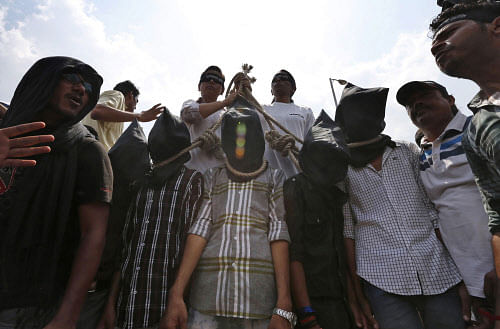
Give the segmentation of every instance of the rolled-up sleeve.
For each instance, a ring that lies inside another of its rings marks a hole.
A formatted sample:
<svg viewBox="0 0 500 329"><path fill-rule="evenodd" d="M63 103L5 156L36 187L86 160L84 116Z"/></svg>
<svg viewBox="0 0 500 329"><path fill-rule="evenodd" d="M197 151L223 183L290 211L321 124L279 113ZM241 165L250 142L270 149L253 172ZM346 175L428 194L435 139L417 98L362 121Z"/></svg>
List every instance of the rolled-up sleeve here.
<svg viewBox="0 0 500 329"><path fill-rule="evenodd" d="M199 108L200 104L194 100L189 100L185 102L184 102L182 106L181 113L181 119L187 124L195 124L199 122L204 119L203 118L199 112Z"/></svg>
<svg viewBox="0 0 500 329"><path fill-rule="evenodd" d="M271 242L279 240L285 240L290 242L290 238L287 225L285 221L285 211L283 195L283 185L285 178L284 173L279 170L272 170L272 186L271 190L269 206L269 223L268 240Z"/></svg>
<svg viewBox="0 0 500 329"><path fill-rule="evenodd" d="M200 208L199 214L197 218L193 223L187 233L197 235L207 240L209 238L212 228L213 223L212 214L212 200L211 196L212 190L212 170L208 170L205 174L203 178L204 184L204 188L202 202Z"/></svg>

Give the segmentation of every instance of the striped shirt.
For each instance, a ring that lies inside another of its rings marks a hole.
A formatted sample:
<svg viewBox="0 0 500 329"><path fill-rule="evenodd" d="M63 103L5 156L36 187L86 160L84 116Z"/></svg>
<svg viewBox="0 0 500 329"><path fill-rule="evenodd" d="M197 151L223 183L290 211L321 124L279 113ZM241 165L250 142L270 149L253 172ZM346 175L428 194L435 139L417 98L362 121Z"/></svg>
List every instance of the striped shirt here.
<svg viewBox="0 0 500 329"><path fill-rule="evenodd" d="M491 236L488 230L488 217L483 207L481 197L462 145L462 134L469 120L466 116L458 112L438 138L431 142L424 137L421 142L420 169L421 178L427 193L439 213L439 226L443 240L457 266L470 294L477 297L484 298L483 284L485 274L494 268L492 251L490 246Z"/></svg>
<svg viewBox="0 0 500 329"><path fill-rule="evenodd" d="M166 307L168 296L168 291L174 281L176 272L181 260L187 230L197 215L203 191L203 182L201 173L183 167L178 175L174 175L162 185L156 186L145 185L141 187L129 209L123 235L124 242L123 259L121 267L121 276L120 291L117 306L117 327L122 328L146 328L158 325Z"/></svg>
<svg viewBox="0 0 500 329"><path fill-rule="evenodd" d="M188 232L200 236L208 241L194 274L192 283L190 301L193 308L205 314L219 316L252 319L270 318L276 302L276 290L274 272L270 243L279 240L290 241L287 227L284 218L283 187L284 175L281 171L269 168L256 178L246 182L236 182L229 179L225 167L216 167L208 170L205 175L205 191L199 217Z"/></svg>
<svg viewBox="0 0 500 329"><path fill-rule="evenodd" d="M416 145L397 141L395 148L386 147L382 160L382 170L376 171L371 164L361 168L349 167L346 179L346 189L349 196L344 211L345 221L344 236L355 240L355 250L357 274L373 285L387 292L400 295L433 295L443 293L461 281L458 271L448 252L437 238L434 232L438 220L437 213L427 196L421 182L418 162L419 150Z"/></svg>

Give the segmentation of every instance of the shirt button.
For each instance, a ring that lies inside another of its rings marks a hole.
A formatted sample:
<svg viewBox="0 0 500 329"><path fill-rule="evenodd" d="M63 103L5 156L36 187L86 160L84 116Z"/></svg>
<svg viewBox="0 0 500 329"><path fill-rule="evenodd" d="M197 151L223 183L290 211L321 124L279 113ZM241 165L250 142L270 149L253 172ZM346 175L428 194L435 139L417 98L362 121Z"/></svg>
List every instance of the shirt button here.
<svg viewBox="0 0 500 329"><path fill-rule="evenodd" d="M135 290L131 293L135 295L136 293L137 295L137 291Z"/></svg>
<svg viewBox="0 0 500 329"><path fill-rule="evenodd" d="M145 243L141 243L140 245L141 247L145 246Z"/></svg>
<svg viewBox="0 0 500 329"><path fill-rule="evenodd" d="M140 267L136 267L136 270L139 271L140 269Z"/></svg>
<svg viewBox="0 0 500 329"><path fill-rule="evenodd" d="M146 224L149 223L149 220L146 220L145 222Z"/></svg>
<svg viewBox="0 0 500 329"><path fill-rule="evenodd" d="M320 223L320 219L318 217L316 221L318 222L316 223Z"/></svg>
<svg viewBox="0 0 500 329"><path fill-rule="evenodd" d="M234 236L234 240L238 240L238 236Z"/></svg>
<svg viewBox="0 0 500 329"><path fill-rule="evenodd" d="M236 268L236 263L232 263L232 267L235 268Z"/></svg>

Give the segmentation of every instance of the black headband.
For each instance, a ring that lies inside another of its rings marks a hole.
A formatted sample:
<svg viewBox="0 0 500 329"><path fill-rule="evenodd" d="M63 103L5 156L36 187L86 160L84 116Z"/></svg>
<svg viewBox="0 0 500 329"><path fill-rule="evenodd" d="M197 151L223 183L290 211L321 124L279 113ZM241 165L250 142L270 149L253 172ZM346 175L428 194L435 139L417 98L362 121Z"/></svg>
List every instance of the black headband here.
<svg viewBox="0 0 500 329"><path fill-rule="evenodd" d="M463 20L471 20L486 23L491 23L496 17L500 16L498 12L492 12L491 10L484 8L477 8L451 17L442 22L436 30L437 32L445 26L452 23Z"/></svg>

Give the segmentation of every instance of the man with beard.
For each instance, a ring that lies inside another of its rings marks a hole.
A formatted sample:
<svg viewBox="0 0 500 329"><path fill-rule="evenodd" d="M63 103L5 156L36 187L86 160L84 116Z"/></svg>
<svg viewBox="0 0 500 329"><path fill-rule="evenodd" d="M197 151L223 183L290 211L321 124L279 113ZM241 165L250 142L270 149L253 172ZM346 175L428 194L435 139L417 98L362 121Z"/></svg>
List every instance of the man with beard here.
<svg viewBox="0 0 500 329"><path fill-rule="evenodd" d="M292 294L300 324L299 328L348 329L354 328L349 308L347 282L347 265L343 237L344 218L341 210L347 199L347 195L335 185L344 179L347 172L349 152L340 129L323 110L305 137L303 146L299 154L299 161L303 172L288 179L284 185L284 194L286 217L291 239L290 250L290 269Z"/></svg>
<svg viewBox="0 0 500 329"><path fill-rule="evenodd" d="M160 325L161 329L187 328L198 329L229 329L252 328L257 329L278 328L283 329L293 327L295 319L292 309L289 287L288 232L284 217L283 194L282 186L284 177L280 170L269 168L263 157L265 143L259 117L253 109L229 110L224 116L221 124L222 146L227 158L224 166L209 169L204 176L205 183L204 198L198 218L190 228L184 255L174 284L169 294L167 313ZM183 296L192 275L189 318Z"/></svg>
<svg viewBox="0 0 500 329"><path fill-rule="evenodd" d="M472 80L480 87L480 91L469 104L469 108L474 114L469 126L465 131L463 137L463 145L483 199L483 205L489 217L489 228L492 235L492 244L497 282L500 277L500 59L498 55L500 48L500 1L486 0L468 1L450 0L439 0L438 5L442 6L443 10L432 22L430 28L434 35L431 50L438 66L443 72L451 76ZM495 275L488 275L486 279L488 283L485 287L487 297L499 299L499 292L494 293L494 288L497 283L490 279ZM496 328L500 328L500 303L496 303L496 316L491 315L491 319L496 322Z"/></svg>
<svg viewBox="0 0 500 329"><path fill-rule="evenodd" d="M427 196L420 180L418 163L419 149L413 144L393 141L390 136L381 134L385 127L385 110L388 88L377 88L365 89L349 84L345 88L336 111L336 121L342 128L351 154L351 158L345 182L348 201L344 209L346 246L350 271L358 299L366 316L371 319L370 306L380 327L386 329L404 328L409 329L453 329L466 328L462 318L457 286L461 279L455 264L433 230L437 227L437 213Z"/></svg>
<svg viewBox="0 0 500 329"><path fill-rule="evenodd" d="M8 111L1 124L1 128L38 121L46 122L46 128L40 131L52 135L56 138L51 145L51 152L36 157L37 166L24 168L14 167L2 172L12 184L0 195L1 212L0 249L0 321L2 328L24 327L29 328L75 327L76 322L88 288L95 275L104 243L112 184L112 174L109 160L104 149L79 121L96 105L102 79L92 67L76 59L65 57L48 57L38 61L26 73L17 87Z"/></svg>

